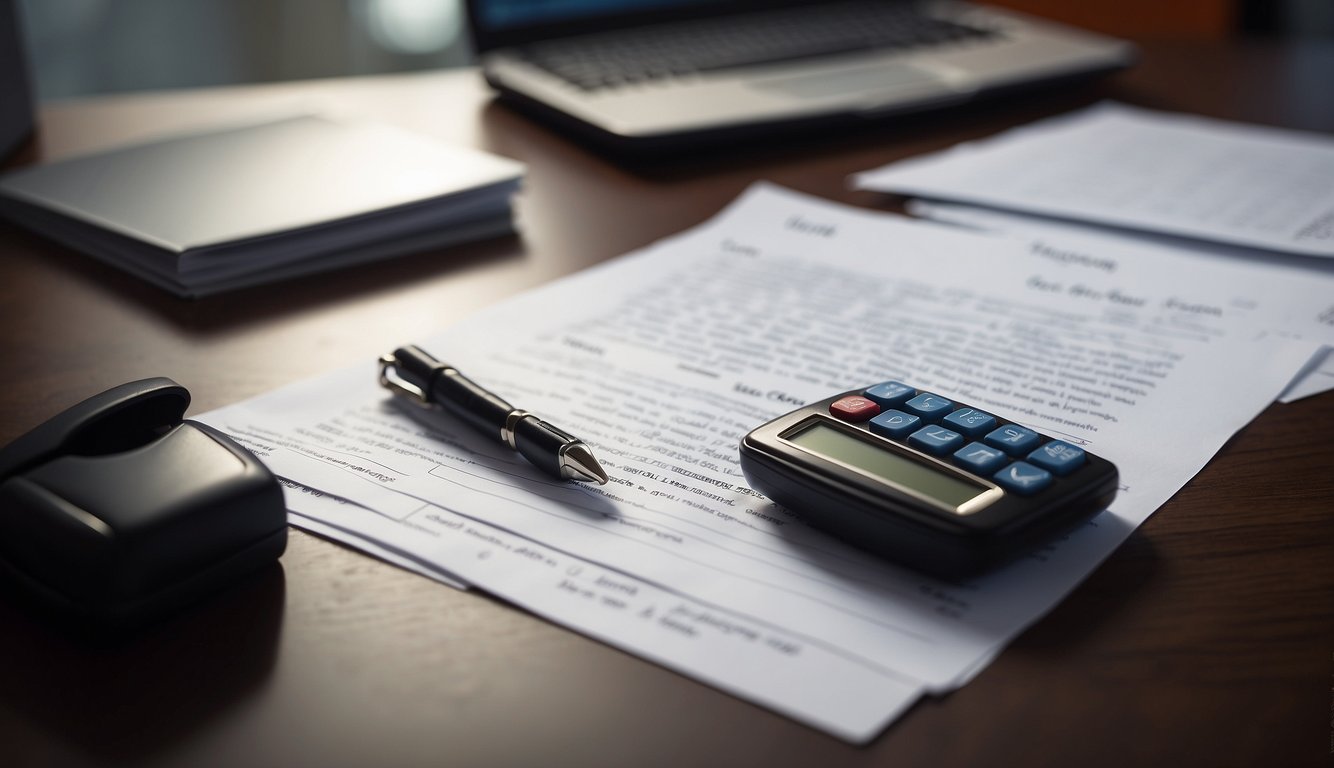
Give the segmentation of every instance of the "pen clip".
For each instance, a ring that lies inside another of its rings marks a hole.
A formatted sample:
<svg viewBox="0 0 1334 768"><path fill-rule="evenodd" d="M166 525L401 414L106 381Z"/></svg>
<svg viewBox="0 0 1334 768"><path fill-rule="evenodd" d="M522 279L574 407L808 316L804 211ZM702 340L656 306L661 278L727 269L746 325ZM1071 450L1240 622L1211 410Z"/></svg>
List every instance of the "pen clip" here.
<svg viewBox="0 0 1334 768"><path fill-rule="evenodd" d="M396 366L398 362L392 353L381 355L378 380L381 385L388 389L396 395L401 396L425 408L431 408L432 406L422 389L404 380L397 372Z"/></svg>

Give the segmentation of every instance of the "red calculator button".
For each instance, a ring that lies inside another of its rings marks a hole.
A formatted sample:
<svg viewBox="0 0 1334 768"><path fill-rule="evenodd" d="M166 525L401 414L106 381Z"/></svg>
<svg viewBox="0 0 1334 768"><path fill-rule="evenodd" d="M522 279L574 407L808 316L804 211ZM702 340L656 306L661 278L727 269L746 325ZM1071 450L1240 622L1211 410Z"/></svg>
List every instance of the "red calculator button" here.
<svg viewBox="0 0 1334 768"><path fill-rule="evenodd" d="M854 423L858 423L869 420L880 413L880 406L873 401L865 397L857 395L848 395L830 404L830 414L842 420Z"/></svg>

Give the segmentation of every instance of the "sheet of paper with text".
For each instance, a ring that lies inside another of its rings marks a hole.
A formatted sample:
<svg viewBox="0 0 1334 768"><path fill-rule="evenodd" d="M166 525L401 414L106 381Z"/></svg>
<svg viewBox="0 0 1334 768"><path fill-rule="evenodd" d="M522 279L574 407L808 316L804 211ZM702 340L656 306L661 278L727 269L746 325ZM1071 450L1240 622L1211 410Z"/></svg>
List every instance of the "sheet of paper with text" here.
<svg viewBox="0 0 1334 768"><path fill-rule="evenodd" d="M1334 310L1313 287L1325 286L1328 295L1334 295L1334 260L1266 253L1259 259L1253 249L1144 233L1134 233L969 205L916 200L908 202L908 210L914 215L945 224L1023 240L1031 251L1048 259L1081 262L1104 270L1137 269L1144 273L1135 279L1170 281L1180 284L1207 282L1224 289L1229 286L1242 304L1252 285L1270 285L1284 301L1269 300L1253 308L1253 323L1269 332L1291 338L1307 338L1327 346L1278 398L1279 402L1290 402L1334 389Z"/></svg>
<svg viewBox="0 0 1334 768"><path fill-rule="evenodd" d="M554 482L499 445L438 414L406 405L377 386L373 361L199 417L255 450L276 473L326 496L291 491L294 522L310 519L417 565L488 590L540 614L851 741L867 741L924 692L950 691L977 674L1008 640L1050 609L1288 384L1319 346L1264 331L1256 309L1270 301L1265 286L1179 285L1042 258L1016 240L977 236L758 185L710 223L504 302L433 338L387 340L387 348L413 340L503 396L585 438L614 480L607 486ZM1112 508L1029 557L968 583L945 583L893 565L826 536L748 488L738 466L737 443L748 430L807 401L893 378L957 397L1094 451L1119 464L1123 486Z"/></svg>
<svg viewBox="0 0 1334 768"><path fill-rule="evenodd" d="M1293 254L1334 258L1334 137L1148 110L1109 103L1014 129L985 140L962 144L939 153L912 158L853 176L855 185L864 189L961 202Z"/></svg>

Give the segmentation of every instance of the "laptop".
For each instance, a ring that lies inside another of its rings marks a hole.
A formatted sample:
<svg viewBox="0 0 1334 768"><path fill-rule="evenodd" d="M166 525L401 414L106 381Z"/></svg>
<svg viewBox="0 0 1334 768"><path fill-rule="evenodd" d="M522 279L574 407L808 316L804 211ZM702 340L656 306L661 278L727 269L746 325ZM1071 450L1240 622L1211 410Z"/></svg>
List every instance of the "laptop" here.
<svg viewBox="0 0 1334 768"><path fill-rule="evenodd" d="M1127 66L1135 54L1129 43L997 9L962 2L899 0L467 0L470 30L486 81L506 100L610 148L632 152L677 148L714 140L739 139L779 127L859 121L946 107L1022 87L1096 74Z"/></svg>

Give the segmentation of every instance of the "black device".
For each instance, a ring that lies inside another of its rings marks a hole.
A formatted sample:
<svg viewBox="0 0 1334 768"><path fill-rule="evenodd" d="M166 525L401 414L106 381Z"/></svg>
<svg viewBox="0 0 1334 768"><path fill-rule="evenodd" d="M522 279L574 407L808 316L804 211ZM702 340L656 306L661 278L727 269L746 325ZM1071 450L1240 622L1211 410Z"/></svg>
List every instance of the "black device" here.
<svg viewBox="0 0 1334 768"><path fill-rule="evenodd" d="M285 506L278 481L251 453L208 425L182 420L191 398L186 389L168 378L153 378L121 385L81 402L24 435L0 451L0 574L45 608L80 625L113 628L133 626L189 603L278 558L285 549L287 535Z"/></svg>
<svg viewBox="0 0 1334 768"><path fill-rule="evenodd" d="M749 432L740 443L741 467L751 487L813 524L867 550L937 576L955 579L974 575L1019 556L1112 503L1118 488L1118 471L1112 463L1068 441L1055 439L952 399L889 380L864 389L849 391L792 411Z"/></svg>

